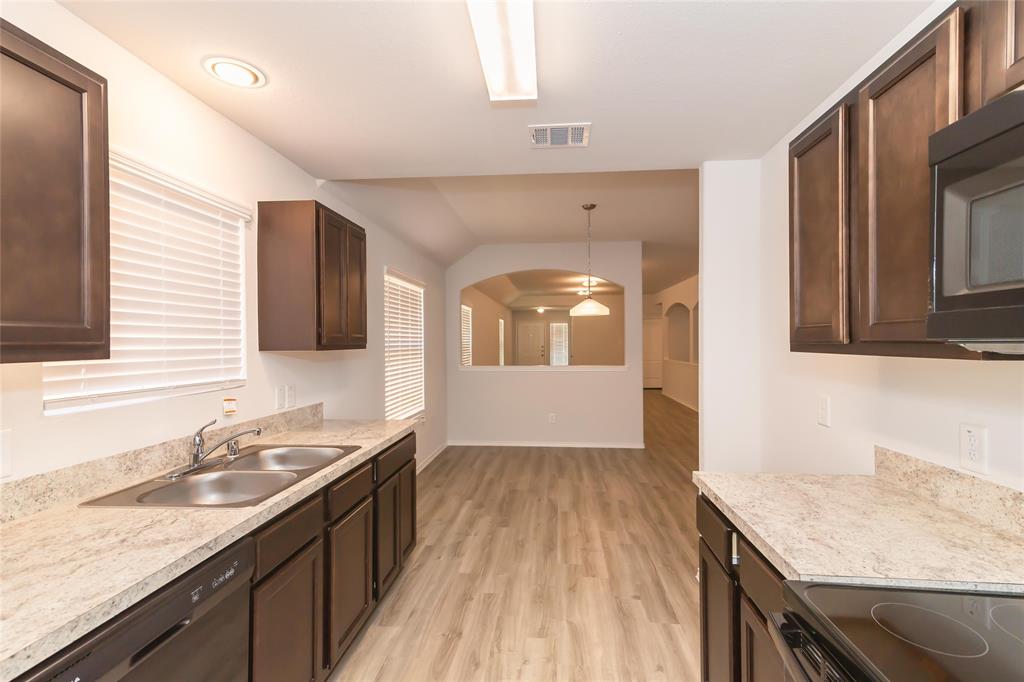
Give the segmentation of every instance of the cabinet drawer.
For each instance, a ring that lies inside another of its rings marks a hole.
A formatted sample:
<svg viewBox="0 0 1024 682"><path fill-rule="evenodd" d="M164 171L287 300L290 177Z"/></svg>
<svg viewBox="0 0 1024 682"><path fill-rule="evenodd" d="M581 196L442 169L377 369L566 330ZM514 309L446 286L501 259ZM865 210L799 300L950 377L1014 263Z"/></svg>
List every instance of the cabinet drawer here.
<svg viewBox="0 0 1024 682"><path fill-rule="evenodd" d="M697 498L697 526L701 537L721 564L729 570L733 571L733 536L736 532L734 526L702 495Z"/></svg>
<svg viewBox="0 0 1024 682"><path fill-rule="evenodd" d="M783 578L744 537L739 537L738 550L739 562L737 568L740 587L766 618L772 612L782 612L785 607L783 595Z"/></svg>
<svg viewBox="0 0 1024 682"><path fill-rule="evenodd" d="M324 504L322 495L318 495L302 504L296 509L257 533L255 537L256 547L256 568L254 581L259 580L321 533L324 521Z"/></svg>
<svg viewBox="0 0 1024 682"><path fill-rule="evenodd" d="M406 463L415 457L416 449L416 441L414 432L378 456L376 464L377 470L376 481L380 483L386 480L395 473Z"/></svg>
<svg viewBox="0 0 1024 682"><path fill-rule="evenodd" d="M351 509L360 501L371 494L373 489L373 474L372 463L366 463L362 467L347 475L345 479L329 488L327 494L327 501L329 513L329 520L333 521Z"/></svg>

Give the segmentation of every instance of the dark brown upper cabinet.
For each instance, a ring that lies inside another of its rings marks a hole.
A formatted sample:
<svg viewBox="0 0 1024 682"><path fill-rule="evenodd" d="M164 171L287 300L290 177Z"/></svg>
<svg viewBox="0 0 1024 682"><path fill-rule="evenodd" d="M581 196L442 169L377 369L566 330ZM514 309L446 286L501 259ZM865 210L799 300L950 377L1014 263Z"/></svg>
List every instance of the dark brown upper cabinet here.
<svg viewBox="0 0 1024 682"><path fill-rule="evenodd" d="M849 341L847 280L849 136L849 107L844 102L790 145L790 230L791 341L807 343L845 343Z"/></svg>
<svg viewBox="0 0 1024 682"><path fill-rule="evenodd" d="M966 85L965 100L966 113L970 113L1024 83L1024 0L969 0L963 3L966 14L966 32L965 73Z"/></svg>
<svg viewBox="0 0 1024 682"><path fill-rule="evenodd" d="M109 358L109 202L107 120L107 80L7 22L0 20L0 183L0 363Z"/></svg>
<svg viewBox="0 0 1024 682"><path fill-rule="evenodd" d="M961 111L963 11L959 6L918 40L896 55L891 62L859 89L859 138L858 225L856 233L858 318L855 334L858 339L873 341L926 341L925 323L930 300L931 198L928 136L958 119Z"/></svg>
<svg viewBox="0 0 1024 682"><path fill-rule="evenodd" d="M260 202L258 210L258 244L259 349L266 351L329 350L365 348L367 341L366 305L366 234L361 227L321 204L311 201Z"/></svg>

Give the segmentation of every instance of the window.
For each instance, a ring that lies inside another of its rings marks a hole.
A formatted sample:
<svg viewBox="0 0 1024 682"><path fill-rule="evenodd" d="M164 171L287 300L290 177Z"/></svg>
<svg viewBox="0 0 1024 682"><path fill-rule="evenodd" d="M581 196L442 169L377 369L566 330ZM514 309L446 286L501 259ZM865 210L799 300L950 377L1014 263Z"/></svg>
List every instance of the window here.
<svg viewBox="0 0 1024 682"><path fill-rule="evenodd" d="M499 359L499 366L504 366L505 362L505 321L503 318L499 318L498 323L498 337Z"/></svg>
<svg viewBox="0 0 1024 682"><path fill-rule="evenodd" d="M424 287L390 271L385 274L385 324L384 343L385 365L385 419L406 419L422 414L425 408L424 351Z"/></svg>
<svg viewBox="0 0 1024 682"><path fill-rule="evenodd" d="M461 318L460 322L461 326L461 342L460 365L464 367L472 366L472 308L465 305L461 305Z"/></svg>
<svg viewBox="0 0 1024 682"><path fill-rule="evenodd" d="M252 219L248 211L113 153L110 158L110 356L108 360L43 363L44 411L55 412L236 387L245 379L242 276L244 224Z"/></svg>
<svg viewBox="0 0 1024 682"><path fill-rule="evenodd" d="M559 322L549 324L550 348L550 366L565 366L569 365L569 344L568 340L569 332L569 325L565 322Z"/></svg>

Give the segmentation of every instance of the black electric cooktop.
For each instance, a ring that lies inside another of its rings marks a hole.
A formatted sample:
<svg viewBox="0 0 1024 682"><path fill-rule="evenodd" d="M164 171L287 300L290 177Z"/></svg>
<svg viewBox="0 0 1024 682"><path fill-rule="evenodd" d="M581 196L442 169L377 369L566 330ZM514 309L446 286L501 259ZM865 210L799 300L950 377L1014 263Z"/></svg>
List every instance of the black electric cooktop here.
<svg viewBox="0 0 1024 682"><path fill-rule="evenodd" d="M792 582L786 582L786 600L791 609L811 626L817 639L864 679L892 682L960 681L965 682L1024 682L1024 596L984 593L970 593Z"/></svg>

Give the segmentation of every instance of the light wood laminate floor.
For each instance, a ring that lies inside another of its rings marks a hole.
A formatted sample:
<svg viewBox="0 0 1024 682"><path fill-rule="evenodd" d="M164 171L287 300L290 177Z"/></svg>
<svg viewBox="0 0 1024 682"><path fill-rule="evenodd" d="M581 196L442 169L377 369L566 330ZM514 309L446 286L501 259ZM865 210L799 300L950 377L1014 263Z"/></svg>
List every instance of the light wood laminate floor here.
<svg viewBox="0 0 1024 682"><path fill-rule="evenodd" d="M690 474L697 464L697 414L656 392L645 390L645 450L556 448L450 447L420 474L418 483L419 543L404 571L330 681L347 680L699 680L695 496Z"/></svg>

